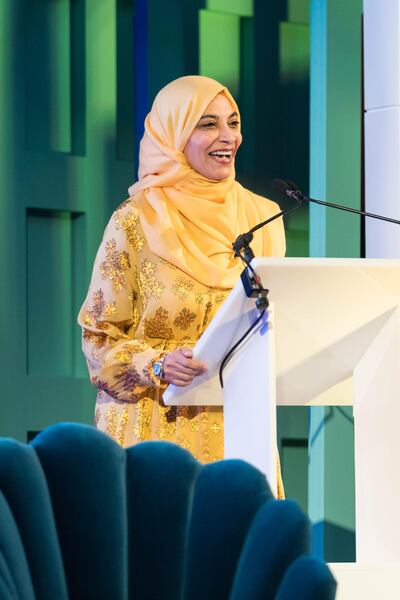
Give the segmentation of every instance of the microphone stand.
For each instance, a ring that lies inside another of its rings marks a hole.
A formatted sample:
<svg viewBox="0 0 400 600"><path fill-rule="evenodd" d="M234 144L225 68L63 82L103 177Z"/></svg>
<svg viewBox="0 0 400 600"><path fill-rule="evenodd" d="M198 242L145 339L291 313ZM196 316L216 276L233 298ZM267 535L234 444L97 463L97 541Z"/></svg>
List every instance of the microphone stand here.
<svg viewBox="0 0 400 600"><path fill-rule="evenodd" d="M250 244L253 239L253 233L257 230L265 226L275 220L299 208L302 202L302 198L295 197L297 204L290 208L285 209L253 227L247 232L238 236L232 246L234 251L234 255L240 258L245 263L246 267L241 274L241 278L244 288L247 297L256 297L256 307L260 310L266 309L269 305L268 296L269 290L263 287L261 280L251 265L254 254Z"/></svg>
<svg viewBox="0 0 400 600"><path fill-rule="evenodd" d="M219 377L221 388L224 388L223 375L224 369L234 352L241 344L262 319L269 305L268 295L269 290L264 288L260 278L255 271L251 264L254 254L250 244L253 239L253 233L260 228L283 216L295 210L300 207L302 200L296 198L297 203L294 207L283 210L255 226L247 232L238 236L232 246L234 251L234 255L240 258L246 266L241 274L241 278L244 288L247 297L251 297L256 298L255 302L256 308L260 311L258 316L237 342L233 345L223 358L219 368Z"/></svg>

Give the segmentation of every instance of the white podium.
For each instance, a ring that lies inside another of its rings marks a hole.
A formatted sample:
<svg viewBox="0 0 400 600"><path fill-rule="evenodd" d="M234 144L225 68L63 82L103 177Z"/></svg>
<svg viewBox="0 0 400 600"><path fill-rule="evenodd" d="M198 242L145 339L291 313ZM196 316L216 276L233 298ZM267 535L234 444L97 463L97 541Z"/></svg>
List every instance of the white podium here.
<svg viewBox="0 0 400 600"><path fill-rule="evenodd" d="M400 504L400 481L396 475L400 456L400 437L397 432L400 420L400 260L354 259L271 258L254 260L253 265L270 291L270 306L268 317L261 323L228 364L224 374L224 393L219 386L218 369L221 359L257 316L253 299L246 298L240 281L235 287L196 346L194 355L208 361L209 371L186 388L168 387L163 400L168 404L224 405L225 435L225 457L246 459L267 474L272 489L276 489L276 404L291 405L354 404L355 432L356 512L356 543L357 561L365 563L400 562L400 520L396 517Z"/></svg>

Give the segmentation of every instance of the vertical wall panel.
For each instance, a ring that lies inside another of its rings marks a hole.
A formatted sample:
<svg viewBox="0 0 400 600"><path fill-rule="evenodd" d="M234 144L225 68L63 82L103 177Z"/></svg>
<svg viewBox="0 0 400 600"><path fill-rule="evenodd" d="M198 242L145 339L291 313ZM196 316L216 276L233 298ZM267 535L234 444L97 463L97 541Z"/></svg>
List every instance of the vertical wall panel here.
<svg viewBox="0 0 400 600"><path fill-rule="evenodd" d="M134 41L132 33L134 20L134 5L133 0L118 0L117 3L117 158L133 161L135 156L134 148L135 126L135 92L134 45Z"/></svg>
<svg viewBox="0 0 400 600"><path fill-rule="evenodd" d="M249 17L253 15L254 8L254 4L253 0L207 0L207 9L214 11L221 12L225 12L245 17Z"/></svg>
<svg viewBox="0 0 400 600"><path fill-rule="evenodd" d="M361 23L362 0L349 3L344 0L311 0L311 81L310 196L360 208L361 150ZM355 557L354 528L355 524L354 487L354 432L351 408L313 407L310 414L310 428L309 511L313 524L313 550L328 561L352 561ZM360 218L314 205L310 209L310 254L316 256L347 257L360 256Z"/></svg>
<svg viewBox="0 0 400 600"><path fill-rule="evenodd" d="M285 493L288 498L295 498L302 509L307 513L308 509L308 487L307 483L308 461L308 447L307 438L303 439L283 439L281 446L281 458L282 468L285 475Z"/></svg>
<svg viewBox="0 0 400 600"><path fill-rule="evenodd" d="M28 339L27 356L27 375L46 376L74 376L76 368L75 360L76 332L75 324L76 316L75 287L83 265L81 256L75 254L78 249L74 229L78 216L66 211L28 209L27 214L27 335Z"/></svg>
<svg viewBox="0 0 400 600"><path fill-rule="evenodd" d="M26 93L25 98L27 122L27 140L29 148L40 150L53 150L63 152L71 152L71 101L70 88L71 76L70 53L70 0L30 0L26 5L26 33L24 37L26 41Z"/></svg>
<svg viewBox="0 0 400 600"><path fill-rule="evenodd" d="M21 148L25 148L24 113L24 80L21 74L24 70L25 55L22 36L25 20L25 3L21 0L6 0L0 3L0 112L1 133L0 140L0 230L0 280L1 284L0 301L0 321L2 341L2 348L0 366L0 375L2 383L2 393L0 399L0 433L11 435L19 432L21 410L18 396L23 388L26 349L25 332L25 271L24 267L25 213L23 201L23 189L26 185L21 157Z"/></svg>
<svg viewBox="0 0 400 600"><path fill-rule="evenodd" d="M295 182L306 194L308 190L309 154L309 111L305 110L309 103L310 43L310 28L308 23L303 23L284 21L279 24L280 45L279 49L280 53L279 60L281 96L281 133L280 146L281 160L287 171L281 176ZM306 204L301 209L288 216L286 223L288 234L288 254L292 256L307 256L309 251L308 223L309 219L309 208Z"/></svg>
<svg viewBox="0 0 400 600"><path fill-rule="evenodd" d="M240 16L230 14L214 12L203 10L200 13L200 74L208 76L224 83L230 90L234 97L238 97L240 73Z"/></svg>
<svg viewBox="0 0 400 600"><path fill-rule="evenodd" d="M86 82L85 78L86 72L86 38L85 23L86 19L85 0L70 0L70 49L71 71L71 87L70 91L71 103L71 152L76 155L84 156L86 149Z"/></svg>

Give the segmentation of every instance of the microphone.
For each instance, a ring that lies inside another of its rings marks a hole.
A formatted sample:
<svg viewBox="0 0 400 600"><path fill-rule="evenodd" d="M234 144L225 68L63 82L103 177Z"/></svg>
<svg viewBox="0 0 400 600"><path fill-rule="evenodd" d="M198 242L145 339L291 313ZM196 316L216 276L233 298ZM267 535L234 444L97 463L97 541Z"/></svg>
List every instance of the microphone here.
<svg viewBox="0 0 400 600"><path fill-rule="evenodd" d="M324 206L337 209L367 217L376 219L400 225L400 220L399 220L382 215L372 213L361 210L338 204L315 199L305 196L299 188L292 182L279 179L274 179L272 183L273 186L276 190L299 202L305 201L311 203L315 203Z"/></svg>

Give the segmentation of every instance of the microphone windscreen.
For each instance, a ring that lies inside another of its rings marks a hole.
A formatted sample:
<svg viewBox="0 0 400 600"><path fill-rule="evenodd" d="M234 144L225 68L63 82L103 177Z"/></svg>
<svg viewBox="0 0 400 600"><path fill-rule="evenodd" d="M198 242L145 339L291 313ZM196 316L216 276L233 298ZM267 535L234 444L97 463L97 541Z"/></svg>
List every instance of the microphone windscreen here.
<svg viewBox="0 0 400 600"><path fill-rule="evenodd" d="M274 179L272 183L274 189L284 194L289 190L292 189L290 183L281 179Z"/></svg>

